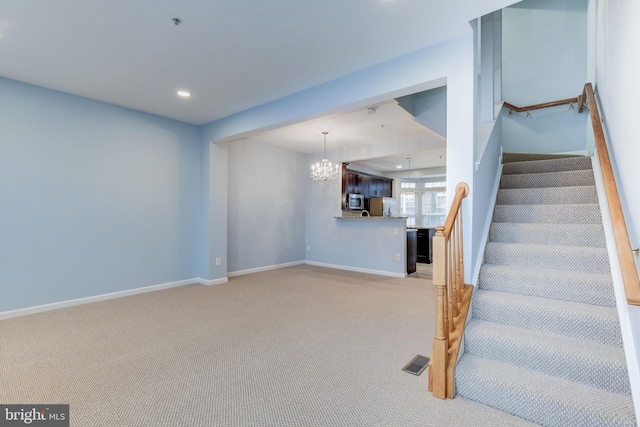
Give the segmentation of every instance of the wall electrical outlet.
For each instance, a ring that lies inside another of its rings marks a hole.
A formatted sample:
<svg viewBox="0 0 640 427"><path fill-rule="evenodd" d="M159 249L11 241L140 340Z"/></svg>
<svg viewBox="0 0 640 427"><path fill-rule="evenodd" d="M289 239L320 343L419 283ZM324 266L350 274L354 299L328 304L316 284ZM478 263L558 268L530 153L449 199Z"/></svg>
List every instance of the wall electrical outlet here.
<svg viewBox="0 0 640 427"><path fill-rule="evenodd" d="M401 254L396 254L396 261L400 261L401 259Z"/></svg>
<svg viewBox="0 0 640 427"><path fill-rule="evenodd" d="M399 234L399 229L397 228L394 229L394 234L397 235Z"/></svg>
<svg viewBox="0 0 640 427"><path fill-rule="evenodd" d="M311 246L309 246L311 245L307 246L307 251L309 251L310 253L311 249Z"/></svg>
<svg viewBox="0 0 640 427"><path fill-rule="evenodd" d="M216 265L219 265L217 266L221 265L221 258L219 257L217 258L216 259Z"/></svg>

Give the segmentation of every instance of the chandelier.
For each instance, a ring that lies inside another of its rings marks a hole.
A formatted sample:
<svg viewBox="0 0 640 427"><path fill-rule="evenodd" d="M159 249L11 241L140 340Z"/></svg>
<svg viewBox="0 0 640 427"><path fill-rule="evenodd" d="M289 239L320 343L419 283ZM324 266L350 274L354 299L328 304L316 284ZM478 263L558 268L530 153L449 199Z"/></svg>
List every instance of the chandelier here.
<svg viewBox="0 0 640 427"><path fill-rule="evenodd" d="M327 158L326 151L326 137L329 132L325 131L321 133L324 135L324 156L321 161L321 162L311 166L311 172L310 177L312 181L320 185L320 187L324 190L330 182L337 179L340 175L339 165L333 166Z"/></svg>

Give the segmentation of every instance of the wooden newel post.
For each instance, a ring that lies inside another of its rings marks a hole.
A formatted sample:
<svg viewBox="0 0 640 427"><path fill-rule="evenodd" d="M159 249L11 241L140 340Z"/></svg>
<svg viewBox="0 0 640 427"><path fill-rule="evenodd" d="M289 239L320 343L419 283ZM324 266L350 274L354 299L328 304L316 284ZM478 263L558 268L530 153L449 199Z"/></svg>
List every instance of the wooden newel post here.
<svg viewBox="0 0 640 427"><path fill-rule="evenodd" d="M443 226L436 227L436 233L433 238L433 282L437 289L437 309L436 334L434 338L432 355L431 359L432 369L431 371L432 375L431 382L433 395L442 399L446 399L446 377L448 349L448 330L446 308L448 301L446 289L446 239Z"/></svg>

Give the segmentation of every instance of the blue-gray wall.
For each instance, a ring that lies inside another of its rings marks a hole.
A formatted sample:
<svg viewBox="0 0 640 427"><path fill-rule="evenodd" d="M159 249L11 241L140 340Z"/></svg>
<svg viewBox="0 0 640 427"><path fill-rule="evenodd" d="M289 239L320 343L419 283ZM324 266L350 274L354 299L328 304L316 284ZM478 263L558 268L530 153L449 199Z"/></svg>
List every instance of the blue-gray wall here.
<svg viewBox="0 0 640 427"><path fill-rule="evenodd" d="M2 290L0 312L197 277L198 243L199 161L200 127L6 79L0 78L0 285Z"/></svg>
<svg viewBox="0 0 640 427"><path fill-rule="evenodd" d="M473 114L474 75L473 64L473 34L470 27L468 34L426 49L370 67L339 79L320 85L206 125L202 130L203 140L216 141L243 136L248 138L253 133L267 130L317 117L348 110L447 85L447 157L448 199L452 201L455 185L462 180L472 184L473 178L475 136ZM306 259L314 262L332 264L336 262L332 248L339 247L342 241L329 238L316 239L316 228L324 231L324 236L333 236L339 226L332 217L340 214L340 189L336 190L335 211L328 212L320 221L311 220L308 212L318 206L324 206L324 196L307 196L306 246L311 246L311 253L307 253ZM364 254L357 254L354 259L341 258L341 264L366 269L371 269L357 259L371 259ZM385 241L377 241L363 249L372 254L383 252ZM401 267L394 257L391 266L381 263L375 263L379 271L390 268L389 272L396 273ZM464 217L464 231L471 236L471 211L467 210ZM328 157L333 162L347 161L346 157L334 157ZM210 222L211 227L227 227L219 222ZM470 246L465 246L465 250L470 257ZM473 193L468 197L468 203L472 203ZM215 183L226 188L226 183ZM347 160L359 160L353 156ZM363 155L360 159L372 157Z"/></svg>
<svg viewBox="0 0 640 427"><path fill-rule="evenodd" d="M640 145L637 140L640 133L640 108L638 101L637 78L640 73L640 61L637 53L637 42L640 38L640 26L636 25L640 18L640 2L624 1L598 1L597 44L597 77L596 88L601 104L601 114L605 119L604 126L613 166L616 173L616 182L621 199L632 248L640 248L640 192L637 187L640 180ZM640 307L619 303L618 308L621 319L621 328L628 359L628 367L636 414L640 414L640 342ZM636 268L640 272L640 257L636 256ZM619 295L623 290L618 286ZM629 326L625 325L628 318Z"/></svg>
<svg viewBox="0 0 640 427"><path fill-rule="evenodd" d="M417 122L432 130L442 136L446 137L447 118L446 114L447 106L446 101L447 93L446 86L437 88L414 95L414 115Z"/></svg>
<svg viewBox="0 0 640 427"><path fill-rule="evenodd" d="M491 127L487 132L487 141L474 173L473 225L472 258L471 262L466 262L466 265L472 266L474 273L479 270L484 252L484 243L488 233L488 223L493 215L493 208L497 194L496 187L498 176L501 169L499 168L502 144L502 117L498 116L494 123L485 125Z"/></svg>
<svg viewBox="0 0 640 427"><path fill-rule="evenodd" d="M581 93L587 77L587 0L527 0L502 10L502 46L502 94L504 100L517 106L524 106L575 97ZM526 118L524 113L504 117L503 128L504 151L540 153L579 152L586 150L586 114L577 115L577 109L569 112L566 106L548 109L531 111L531 118Z"/></svg>
<svg viewBox="0 0 640 427"><path fill-rule="evenodd" d="M228 233L227 255L229 273L289 263L298 261L304 262L306 187L309 171L306 155L281 148L248 140L242 140L228 144Z"/></svg>
<svg viewBox="0 0 640 427"><path fill-rule="evenodd" d="M200 127L5 79L1 79L0 122L3 134L0 146L0 225L0 284L8 291L0 306L0 312L201 277L210 284L225 281L229 270L264 267L301 258L300 247L312 246L312 251L303 255L306 260L395 274L404 270L404 260L395 261L395 253L404 254L403 229L396 236L394 224L381 225L366 244L367 253L353 253L352 258L336 257L332 251L346 235L333 217L333 207L321 221L309 221L309 211L323 205L324 195L305 196L304 243L300 237L301 222L281 225L267 241L273 242L281 232L291 233L277 247L281 254L240 263L242 245L234 241L244 232L240 224L227 216L241 201L228 193L239 178L230 166L238 162L233 151L230 165L228 144L218 140L239 133L258 131L309 118L447 85L447 107L449 119L447 123L449 194L458 181L472 182L473 155L473 106L468 101L473 89L473 40L471 30L465 36L375 66L226 119ZM299 178L293 193L316 191L308 179L308 158L290 172ZM470 211L465 214L465 233L471 233ZM296 154L286 153L285 158L300 158ZM335 204L336 215L340 213L339 199ZM325 237L316 240L317 232Z"/></svg>
<svg viewBox="0 0 640 427"><path fill-rule="evenodd" d="M584 85L587 73L587 0L525 0L502 10L502 44L503 48L502 89L503 98L514 105L528 105L577 96Z"/></svg>

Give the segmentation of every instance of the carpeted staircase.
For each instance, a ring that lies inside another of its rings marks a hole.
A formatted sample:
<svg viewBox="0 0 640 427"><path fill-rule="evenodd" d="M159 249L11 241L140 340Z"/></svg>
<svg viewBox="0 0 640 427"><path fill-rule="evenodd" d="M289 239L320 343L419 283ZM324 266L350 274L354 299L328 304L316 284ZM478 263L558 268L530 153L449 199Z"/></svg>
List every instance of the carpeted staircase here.
<svg viewBox="0 0 640 427"><path fill-rule="evenodd" d="M492 223L477 287L474 291L471 310L473 315L464 334L465 351L456 368L456 394L537 423L550 426L632 426L636 425L604 235L590 158L505 154L503 172Z"/></svg>

